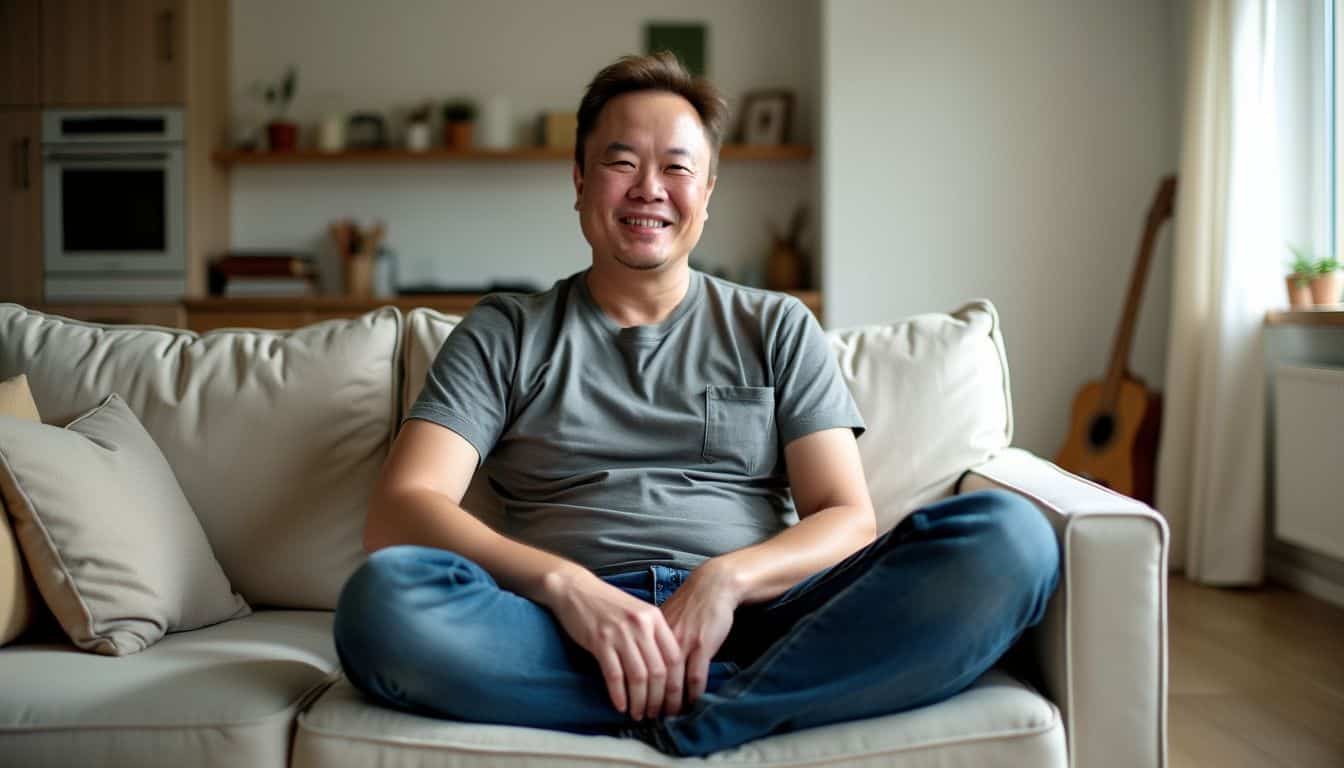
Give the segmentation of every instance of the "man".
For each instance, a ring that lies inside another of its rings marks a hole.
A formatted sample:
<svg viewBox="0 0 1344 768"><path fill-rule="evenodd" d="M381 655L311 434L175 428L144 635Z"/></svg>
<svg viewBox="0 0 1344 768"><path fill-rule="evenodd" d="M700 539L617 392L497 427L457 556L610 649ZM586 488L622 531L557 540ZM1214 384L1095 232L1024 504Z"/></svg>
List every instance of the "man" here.
<svg viewBox="0 0 1344 768"><path fill-rule="evenodd" d="M733 285L689 269L688 260L706 222L725 119L725 104L709 83L689 77L672 55L624 58L596 75L580 105L573 179L580 225L592 249L592 265L541 294L488 296L452 333L439 352L374 490L364 540L372 556L345 587L336 615L336 643L348 677L364 692L392 706L454 719L635 736L670 754L703 755L773 733L902 710L946 698L974 682L1043 612L1058 570L1055 537L1034 506L1005 492L975 494L924 507L875 541L875 519L856 445L863 424L815 318L794 298ZM458 505L479 466L504 505L507 523L496 532Z"/></svg>

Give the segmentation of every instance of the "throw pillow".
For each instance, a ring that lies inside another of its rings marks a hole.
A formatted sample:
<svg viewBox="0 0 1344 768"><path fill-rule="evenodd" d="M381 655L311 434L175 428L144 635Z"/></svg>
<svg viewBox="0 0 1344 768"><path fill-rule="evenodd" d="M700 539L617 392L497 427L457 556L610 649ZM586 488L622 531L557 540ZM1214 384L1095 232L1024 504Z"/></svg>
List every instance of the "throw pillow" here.
<svg viewBox="0 0 1344 768"><path fill-rule="evenodd" d="M230 586L191 507L159 448L124 401L115 394L62 429L0 415L0 493L9 509L20 544L40 593L71 640L80 648L106 655L126 655L144 650L170 631L193 629L249 614L251 609Z"/></svg>
<svg viewBox="0 0 1344 768"><path fill-rule="evenodd" d="M7 644L31 627L35 620L37 601L34 585L25 567L4 506L0 502L0 646ZM25 376L21 375L0 382L0 414L40 424L40 419Z"/></svg>

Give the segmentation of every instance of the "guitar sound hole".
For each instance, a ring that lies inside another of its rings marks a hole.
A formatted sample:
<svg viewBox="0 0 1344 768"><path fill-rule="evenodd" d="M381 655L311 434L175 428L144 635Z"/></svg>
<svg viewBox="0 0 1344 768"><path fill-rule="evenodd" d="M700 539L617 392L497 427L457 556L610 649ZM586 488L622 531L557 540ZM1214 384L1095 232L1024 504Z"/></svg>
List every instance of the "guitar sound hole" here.
<svg viewBox="0 0 1344 768"><path fill-rule="evenodd" d="M1109 443L1115 432L1115 422L1113 416L1109 414L1101 414L1092 421L1089 430L1089 441L1093 448L1100 448Z"/></svg>

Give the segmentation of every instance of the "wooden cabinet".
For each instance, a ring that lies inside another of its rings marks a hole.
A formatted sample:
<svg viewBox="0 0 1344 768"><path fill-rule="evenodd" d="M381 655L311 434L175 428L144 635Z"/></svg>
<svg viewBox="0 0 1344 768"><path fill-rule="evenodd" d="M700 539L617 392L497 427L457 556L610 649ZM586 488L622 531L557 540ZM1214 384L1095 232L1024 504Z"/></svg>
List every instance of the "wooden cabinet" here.
<svg viewBox="0 0 1344 768"><path fill-rule="evenodd" d="M39 73L40 33L40 9L39 0L0 0L0 106L14 106L35 107L41 103L41 85Z"/></svg>
<svg viewBox="0 0 1344 768"><path fill-rule="evenodd" d="M43 289L43 270L41 246L42 211L42 185L40 151L40 112L34 109L24 110L0 109L0 146L4 152L4 176L0 191L0 275L0 301L14 301L26 304L41 300Z"/></svg>
<svg viewBox="0 0 1344 768"><path fill-rule="evenodd" d="M184 105L187 96L185 0L42 0L41 49L43 103L50 106Z"/></svg>

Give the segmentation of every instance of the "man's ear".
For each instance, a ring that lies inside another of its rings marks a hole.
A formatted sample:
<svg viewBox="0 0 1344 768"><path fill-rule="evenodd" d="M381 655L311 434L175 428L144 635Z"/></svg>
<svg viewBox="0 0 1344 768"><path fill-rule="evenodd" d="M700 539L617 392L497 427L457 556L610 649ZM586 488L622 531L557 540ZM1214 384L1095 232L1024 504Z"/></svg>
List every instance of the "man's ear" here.
<svg viewBox="0 0 1344 768"><path fill-rule="evenodd" d="M713 175L709 179L706 192L705 211L704 220L707 221L709 217L709 202L715 187L717 179L717 175Z"/></svg>
<svg viewBox="0 0 1344 768"><path fill-rule="evenodd" d="M582 170L577 161L572 168L572 176L575 189L576 199L574 205L576 212L580 207L580 200L582 196L583 178Z"/></svg>

